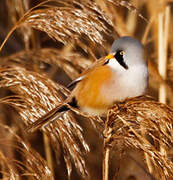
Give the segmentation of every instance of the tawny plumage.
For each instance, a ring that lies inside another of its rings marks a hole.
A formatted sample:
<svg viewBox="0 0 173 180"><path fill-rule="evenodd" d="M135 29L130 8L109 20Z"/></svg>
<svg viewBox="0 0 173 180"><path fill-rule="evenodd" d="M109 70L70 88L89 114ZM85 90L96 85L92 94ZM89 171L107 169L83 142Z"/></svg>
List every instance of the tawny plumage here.
<svg viewBox="0 0 173 180"><path fill-rule="evenodd" d="M92 115L101 115L106 114L108 108L118 101L123 101L127 98L139 96L145 93L148 83L148 73L147 64L145 60L144 61L143 47L139 41L133 38L125 36L118 39L114 42L111 49L110 54L103 59L98 61L95 63L70 84L70 86L76 85L69 98L64 101L63 105L57 107L48 113L33 124L28 128L32 130L39 128L46 125L50 121L56 120L61 115L60 113L65 111L69 109L67 105L68 104L77 108Z"/></svg>
<svg viewBox="0 0 173 180"><path fill-rule="evenodd" d="M79 107L88 107L102 109L106 108L111 105L108 103L110 102L106 102L104 96L104 95L101 91L102 87L106 85L111 79L113 75L113 74L109 67L105 66L100 66L102 67L97 67L92 71L87 74L83 80L79 82L79 84L75 89L73 93L75 98L76 98Z"/></svg>

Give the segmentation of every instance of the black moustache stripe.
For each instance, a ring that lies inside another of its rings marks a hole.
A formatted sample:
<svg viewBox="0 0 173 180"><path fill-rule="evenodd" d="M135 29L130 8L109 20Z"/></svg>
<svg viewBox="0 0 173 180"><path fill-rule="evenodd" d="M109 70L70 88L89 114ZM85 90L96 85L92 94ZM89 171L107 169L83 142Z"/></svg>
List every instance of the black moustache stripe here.
<svg viewBox="0 0 173 180"><path fill-rule="evenodd" d="M129 68L125 62L124 61L123 55L120 54L121 50L117 51L117 52L114 57L115 57L115 58L121 66L125 68L127 70Z"/></svg>

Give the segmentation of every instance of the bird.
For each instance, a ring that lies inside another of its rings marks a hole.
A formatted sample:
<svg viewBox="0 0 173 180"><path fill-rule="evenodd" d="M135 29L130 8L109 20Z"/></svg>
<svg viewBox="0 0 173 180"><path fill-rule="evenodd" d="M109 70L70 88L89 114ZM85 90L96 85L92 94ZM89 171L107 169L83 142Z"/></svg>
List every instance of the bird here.
<svg viewBox="0 0 173 180"><path fill-rule="evenodd" d="M107 113L108 109L112 106L117 102L121 102L127 100L125 99L136 97L145 94L148 87L148 71L147 62L144 55L144 48L140 41L132 37L128 36L122 36L115 40L112 45L110 52L106 57L96 61L76 79L71 82L68 87L75 86L70 95L64 102L59 105L29 126L28 129L30 131L40 128L45 127L50 121L54 121L66 111L70 110L69 106L80 109L83 112L93 116L103 116Z"/></svg>

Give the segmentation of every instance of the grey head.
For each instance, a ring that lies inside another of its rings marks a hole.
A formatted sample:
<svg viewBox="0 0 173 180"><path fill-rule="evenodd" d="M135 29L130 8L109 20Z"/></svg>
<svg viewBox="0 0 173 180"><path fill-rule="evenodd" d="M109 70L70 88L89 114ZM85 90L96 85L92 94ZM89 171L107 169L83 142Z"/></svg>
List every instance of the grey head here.
<svg viewBox="0 0 173 180"><path fill-rule="evenodd" d="M127 36L123 36L114 41L111 48L110 52L112 55L113 53L115 58L119 63L119 64L125 68L126 69L130 68L132 66L141 64L146 65L146 61L144 59L144 50L142 44L137 40L131 37Z"/></svg>
<svg viewBox="0 0 173 180"><path fill-rule="evenodd" d="M111 48L110 54L106 57L107 63L106 65L110 67L114 75L112 79L110 87L106 86L107 93L104 94L111 94L112 99L114 99L114 101L119 101L123 100L127 98L139 96L144 94L148 86L148 70L146 61L144 59L144 50L142 44L137 40L131 37L125 36L119 38L115 40Z"/></svg>

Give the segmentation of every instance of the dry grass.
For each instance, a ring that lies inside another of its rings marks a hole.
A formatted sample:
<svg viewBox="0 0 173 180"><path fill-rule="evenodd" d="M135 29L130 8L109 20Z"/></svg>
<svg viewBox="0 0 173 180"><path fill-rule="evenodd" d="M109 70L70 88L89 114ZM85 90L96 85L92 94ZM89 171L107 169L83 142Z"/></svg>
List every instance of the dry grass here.
<svg viewBox="0 0 173 180"><path fill-rule="evenodd" d="M1 103L7 104L13 106L21 116L24 123L29 124L36 121L40 117L47 112L52 109L62 101L61 93L67 96L70 92L60 85L59 86L45 76L39 74L35 72L27 71L26 69L18 67L4 68L0 69L0 78L1 76L0 87L4 89L6 87L18 96L11 96L1 99ZM85 141L81 132L82 130L76 121L69 112L63 114L63 118L60 118L59 121L56 121L44 130L49 137L56 152L58 146L58 142L61 142L64 151L64 156L66 163L69 176L71 171L71 165L70 160L68 155L70 155L75 164L83 175L83 176L88 173L85 169L85 163L83 157L81 156L82 150L87 151L89 150L88 146ZM79 147L79 143L82 145L81 150Z"/></svg>
<svg viewBox="0 0 173 180"><path fill-rule="evenodd" d="M173 78L172 71L173 43L171 14L167 10L173 6L171 1L140 1L134 0L128 1L96 0L92 2L88 0L50 0L46 1L41 0L39 5L34 1L7 0L0 5L0 27L0 31L1 44L0 69L0 127L1 131L0 142L0 155L1 161L0 166L2 179L50 179L70 179L101 179L103 171L103 179L128 179L134 175L135 179L165 179L169 180L173 178L172 146L173 142L172 132L173 124L172 96ZM45 114L57 106L61 105L71 92L65 87L71 80L76 78L80 73L95 61L108 53L113 40L122 35L130 35L138 38L144 43L149 61L150 80L148 93L156 98L161 97L167 105L158 102L146 96L130 99L122 103L116 104L109 110L106 120L96 117L91 117L73 108L69 111L64 113L53 121L51 118L46 127L40 129L43 133L43 143L38 132L32 133L26 133L26 128ZM132 157L130 162L123 164L121 161L129 151L140 152L143 156ZM8 12L9 18L7 22L4 14ZM8 30L8 36L1 37ZM136 170L131 169L131 162ZM135 174L140 171L144 174ZM3 15L1 9L6 11ZM15 37L15 41L10 38Z"/></svg>
<svg viewBox="0 0 173 180"><path fill-rule="evenodd" d="M53 179L52 174L45 160L34 150L33 150L25 139L25 137L19 137L14 130L8 126L1 124L0 125L1 134L0 143L1 149L0 154L1 164L0 162L1 168L1 172L4 180L5 179L19 179L23 177L29 177L29 179L41 179L45 178L50 180ZM20 160L19 160L15 158L10 157L10 151L11 149L13 153L13 157L16 153L20 158Z"/></svg>
<svg viewBox="0 0 173 180"><path fill-rule="evenodd" d="M4 67L8 65L16 67L14 66L20 66L26 68L29 70L33 70L39 72L44 72L47 64L54 65L55 65L60 68L62 68L65 72L71 79L74 79L92 62L84 58L80 55L76 53L71 52L66 55L64 52L54 48L43 48L41 49L35 50L35 49L28 51L22 51L20 52L7 57L2 58L0 64ZM81 65L81 58L83 62ZM70 60L73 59L73 61Z"/></svg>
<svg viewBox="0 0 173 180"><path fill-rule="evenodd" d="M106 123L106 127L104 131L105 138L105 147L109 147L117 149L124 151L126 148L139 149L144 152L148 155L152 165L153 173L157 179L166 179L173 176L173 162L166 156L160 152L161 145L165 151L171 149L173 141L172 133L173 127L173 110L169 107L154 100L148 97L143 96L132 99L130 99L123 103L115 105L110 111Z"/></svg>

